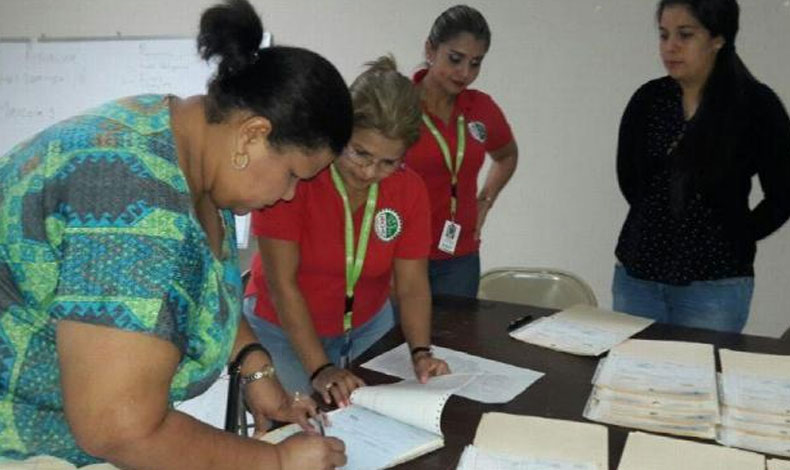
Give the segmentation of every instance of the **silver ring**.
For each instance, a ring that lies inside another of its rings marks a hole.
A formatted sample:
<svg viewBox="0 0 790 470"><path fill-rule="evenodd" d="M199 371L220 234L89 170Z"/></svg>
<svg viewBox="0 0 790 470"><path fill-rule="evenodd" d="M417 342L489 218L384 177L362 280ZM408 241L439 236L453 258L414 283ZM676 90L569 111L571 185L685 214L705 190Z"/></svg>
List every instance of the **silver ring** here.
<svg viewBox="0 0 790 470"><path fill-rule="evenodd" d="M324 386L325 390L330 390L335 384L334 382L330 382Z"/></svg>

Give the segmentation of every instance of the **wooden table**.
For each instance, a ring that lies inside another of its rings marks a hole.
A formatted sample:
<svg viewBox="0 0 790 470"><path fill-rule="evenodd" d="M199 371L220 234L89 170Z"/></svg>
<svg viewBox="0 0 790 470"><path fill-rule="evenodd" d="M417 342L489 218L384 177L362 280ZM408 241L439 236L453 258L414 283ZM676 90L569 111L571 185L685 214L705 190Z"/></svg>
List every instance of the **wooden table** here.
<svg viewBox="0 0 790 470"><path fill-rule="evenodd" d="M539 371L547 374L508 403L497 405L486 404L455 396L448 401L442 417L442 427L446 444L444 448L395 468L399 469L420 470L454 470L464 446L471 443L482 414L486 412L498 412L579 421L586 421L582 416L583 409L592 387L590 383L598 358L580 357L533 346L507 337L506 326L510 321L526 314L531 314L536 317L551 314L551 310L499 302L447 297L434 299L433 344L502 362ZM635 338L689 341L713 344L718 348L773 354L790 354L790 343L772 338L718 332L658 324L654 324ZM609 426L609 465L612 470L617 468L629 429L616 426ZM403 339L399 329L395 328L355 362L360 364L402 343ZM355 373L371 384L393 382L397 379L379 373L357 367Z"/></svg>

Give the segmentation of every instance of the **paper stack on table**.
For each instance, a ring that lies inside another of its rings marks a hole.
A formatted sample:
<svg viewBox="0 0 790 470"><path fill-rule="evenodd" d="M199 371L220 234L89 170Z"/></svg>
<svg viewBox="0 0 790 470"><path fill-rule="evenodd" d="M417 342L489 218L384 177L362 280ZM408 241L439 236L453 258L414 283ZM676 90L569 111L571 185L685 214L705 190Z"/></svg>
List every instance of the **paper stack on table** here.
<svg viewBox="0 0 790 470"><path fill-rule="evenodd" d="M712 439L716 437L716 427L719 420L719 412L714 350L712 345L707 344L671 341L629 340L612 349L607 357L601 360L593 378L593 388L583 415L590 420L651 431Z"/></svg>
<svg viewBox="0 0 790 470"><path fill-rule="evenodd" d="M630 432L617 470L765 470L765 457L759 454L728 448L721 446L659 436L638 432Z"/></svg>
<svg viewBox="0 0 790 470"><path fill-rule="evenodd" d="M585 305L576 305L567 309L546 317L540 318L510 333L510 337L532 344L568 353L580 355L598 356L651 325L653 320Z"/></svg>
<svg viewBox="0 0 790 470"><path fill-rule="evenodd" d="M482 417L476 433L473 445L466 446L456 470L608 470L608 432L606 427L599 425L527 416L521 416L498 413L486 413Z"/></svg>
<svg viewBox="0 0 790 470"><path fill-rule="evenodd" d="M722 371L720 378L720 399L723 406L718 441L726 445L790 457L790 356L782 356L732 351L724 349L720 351Z"/></svg>

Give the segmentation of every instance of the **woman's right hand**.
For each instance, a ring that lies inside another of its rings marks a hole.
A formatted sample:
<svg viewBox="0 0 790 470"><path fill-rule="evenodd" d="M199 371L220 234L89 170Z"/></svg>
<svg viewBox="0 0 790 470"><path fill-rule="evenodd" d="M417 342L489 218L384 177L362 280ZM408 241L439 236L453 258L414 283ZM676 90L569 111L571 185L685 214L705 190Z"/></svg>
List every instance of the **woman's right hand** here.
<svg viewBox="0 0 790 470"><path fill-rule="evenodd" d="M288 438L277 446L277 450L280 460L281 470L331 470L345 465L347 461L344 442L334 437L325 437L304 433L300 433Z"/></svg>
<svg viewBox="0 0 790 470"><path fill-rule="evenodd" d="M313 388L322 396L326 404L331 404L333 400L340 407L344 407L350 404L349 398L352 391L357 388L365 385L364 381L349 371L335 366L331 366L323 370L313 379L312 384Z"/></svg>

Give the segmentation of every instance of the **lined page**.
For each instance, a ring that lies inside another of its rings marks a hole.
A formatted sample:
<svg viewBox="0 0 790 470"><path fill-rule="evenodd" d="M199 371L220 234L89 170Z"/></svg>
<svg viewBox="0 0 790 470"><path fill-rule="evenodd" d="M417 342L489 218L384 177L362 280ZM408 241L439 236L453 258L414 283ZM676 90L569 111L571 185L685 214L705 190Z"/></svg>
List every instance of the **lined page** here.
<svg viewBox="0 0 790 470"><path fill-rule="evenodd" d="M361 406L371 410L435 434L441 434L441 417L443 409L449 397L459 389L467 385L474 378L469 376L447 375L431 378L425 385L413 380L406 380L398 383L382 385L360 387L354 390L351 395L351 402L355 405Z"/></svg>
<svg viewBox="0 0 790 470"><path fill-rule="evenodd" d="M541 318L510 333L510 337L532 344L563 352L580 355L598 356L652 324L653 320L585 305L577 305L547 317Z"/></svg>

